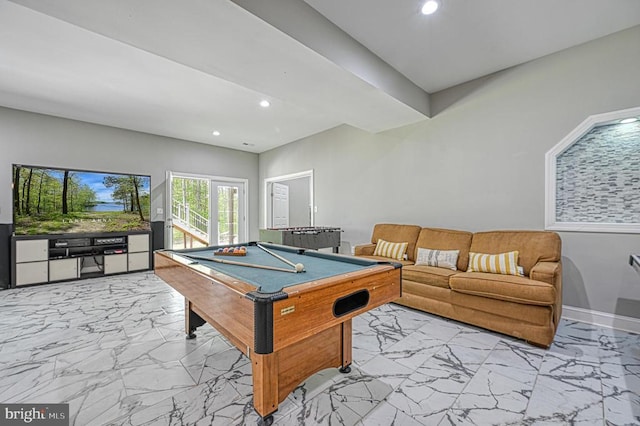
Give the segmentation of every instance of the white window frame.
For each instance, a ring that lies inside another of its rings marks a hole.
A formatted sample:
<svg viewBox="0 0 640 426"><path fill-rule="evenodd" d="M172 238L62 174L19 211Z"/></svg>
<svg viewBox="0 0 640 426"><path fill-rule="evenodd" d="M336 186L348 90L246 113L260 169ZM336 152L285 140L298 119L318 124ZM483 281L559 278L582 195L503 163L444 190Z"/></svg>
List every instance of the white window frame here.
<svg viewBox="0 0 640 426"><path fill-rule="evenodd" d="M602 125L611 124L625 118L640 116L640 107L599 114L590 116L564 138L559 143L546 153L545 160L545 229L556 231L591 232L616 233L640 233L640 223L611 223L589 222L558 222L556 215L556 204L557 200L556 187L557 174L556 165L556 159L571 146L594 128Z"/></svg>

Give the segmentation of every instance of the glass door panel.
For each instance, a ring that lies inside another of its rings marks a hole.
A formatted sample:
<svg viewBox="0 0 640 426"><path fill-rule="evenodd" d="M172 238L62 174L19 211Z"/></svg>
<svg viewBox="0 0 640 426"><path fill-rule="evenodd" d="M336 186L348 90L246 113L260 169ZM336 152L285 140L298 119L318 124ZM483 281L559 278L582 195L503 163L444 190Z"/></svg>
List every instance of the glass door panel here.
<svg viewBox="0 0 640 426"><path fill-rule="evenodd" d="M212 182L214 192L217 198L217 213L216 217L217 240L217 244L221 245L236 244L244 241L244 227L242 223L244 219L243 207L243 193L244 189L242 183L220 182Z"/></svg>
<svg viewBox="0 0 640 426"><path fill-rule="evenodd" d="M210 179L171 175L171 249L205 247L210 245L210 209Z"/></svg>

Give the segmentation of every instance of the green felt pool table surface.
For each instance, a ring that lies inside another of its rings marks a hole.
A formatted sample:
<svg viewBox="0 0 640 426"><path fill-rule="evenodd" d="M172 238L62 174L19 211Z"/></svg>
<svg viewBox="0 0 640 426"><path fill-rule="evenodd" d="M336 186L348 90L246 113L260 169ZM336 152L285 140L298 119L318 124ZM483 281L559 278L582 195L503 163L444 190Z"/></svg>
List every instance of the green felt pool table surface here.
<svg viewBox="0 0 640 426"><path fill-rule="evenodd" d="M244 244L247 249L247 256L225 256L213 255L219 248L228 246L215 246L196 249L176 250L172 252L188 259L194 264L200 264L207 267L256 286L259 293L276 293L287 287L356 271L366 268L372 268L380 264L379 262L358 258L337 255L305 249L301 249L265 243L258 243L262 246L295 264L304 264L304 271L299 273L278 271L217 262L213 259L226 261L268 266L286 269L294 271L293 267L258 247L256 242Z"/></svg>

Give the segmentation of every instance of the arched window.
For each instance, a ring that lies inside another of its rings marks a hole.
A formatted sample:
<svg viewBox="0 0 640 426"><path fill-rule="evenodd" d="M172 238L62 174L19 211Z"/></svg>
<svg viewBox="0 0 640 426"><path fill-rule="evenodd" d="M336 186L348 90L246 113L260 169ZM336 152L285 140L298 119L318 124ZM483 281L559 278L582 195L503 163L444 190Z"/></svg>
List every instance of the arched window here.
<svg viewBox="0 0 640 426"><path fill-rule="evenodd" d="M640 233L640 107L625 110L591 116L569 134L546 154L546 205L545 229L567 231Z"/></svg>

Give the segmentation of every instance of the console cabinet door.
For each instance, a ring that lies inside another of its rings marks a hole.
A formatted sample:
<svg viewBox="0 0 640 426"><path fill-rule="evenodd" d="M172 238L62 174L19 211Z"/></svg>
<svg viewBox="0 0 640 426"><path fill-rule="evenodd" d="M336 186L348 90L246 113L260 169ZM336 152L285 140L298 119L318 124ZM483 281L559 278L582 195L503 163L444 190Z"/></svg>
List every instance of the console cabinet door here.
<svg viewBox="0 0 640 426"><path fill-rule="evenodd" d="M43 283L48 282L48 240L44 239L36 240L19 240L15 241L15 286L30 284Z"/></svg>
<svg viewBox="0 0 640 426"><path fill-rule="evenodd" d="M128 235L128 271L136 271L149 269L149 253L150 247L148 234L142 234L138 235Z"/></svg>
<svg viewBox="0 0 640 426"><path fill-rule="evenodd" d="M43 239L41 240L22 240L16 241L15 246L16 254L15 259L16 263L43 261L48 261L48 240Z"/></svg>
<svg viewBox="0 0 640 426"><path fill-rule="evenodd" d="M140 235L128 235L128 249L129 253L144 252L149 252L149 234L142 234Z"/></svg>
<svg viewBox="0 0 640 426"><path fill-rule="evenodd" d="M75 279L79 278L78 271L78 258L70 258L68 259L51 260L49 263L49 280L52 281Z"/></svg>
<svg viewBox="0 0 640 426"><path fill-rule="evenodd" d="M126 272L128 271L128 258L127 254L118 254L114 255L104 255L104 274L110 274Z"/></svg>
<svg viewBox="0 0 640 426"><path fill-rule="evenodd" d="M16 264L16 273L15 282L16 286L39 283L46 283L48 280L48 264L47 260L42 262L36 262L20 263Z"/></svg>
<svg viewBox="0 0 640 426"><path fill-rule="evenodd" d="M142 270L149 269L149 252L141 252L139 253L128 253L128 270L131 271Z"/></svg>

